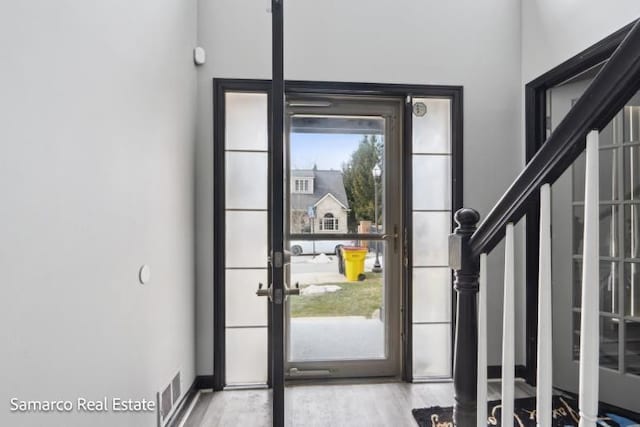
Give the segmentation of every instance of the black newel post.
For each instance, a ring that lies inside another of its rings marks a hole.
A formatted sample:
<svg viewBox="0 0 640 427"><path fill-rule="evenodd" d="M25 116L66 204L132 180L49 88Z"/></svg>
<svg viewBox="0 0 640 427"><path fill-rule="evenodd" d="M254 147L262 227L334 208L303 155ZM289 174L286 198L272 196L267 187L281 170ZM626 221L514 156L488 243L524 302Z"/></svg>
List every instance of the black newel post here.
<svg viewBox="0 0 640 427"><path fill-rule="evenodd" d="M476 423L477 393L477 351L478 347L477 336L478 325L477 320L477 299L479 271L479 257L474 257L471 252L469 242L472 235L480 218L478 212L472 209L464 208L457 211L454 218L458 226L450 236L449 243L449 265L455 272L454 287L457 293L456 326L455 330L453 375L455 395L454 422L457 427L474 427Z"/></svg>

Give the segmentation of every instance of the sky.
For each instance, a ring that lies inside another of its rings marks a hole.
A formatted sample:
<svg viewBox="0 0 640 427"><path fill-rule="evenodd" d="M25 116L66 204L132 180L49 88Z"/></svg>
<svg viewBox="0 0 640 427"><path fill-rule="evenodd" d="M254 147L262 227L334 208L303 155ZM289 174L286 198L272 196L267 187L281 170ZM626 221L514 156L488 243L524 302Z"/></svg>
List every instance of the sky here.
<svg viewBox="0 0 640 427"><path fill-rule="evenodd" d="M364 135L357 134L321 134L299 133L292 133L290 136L290 160L292 169L312 169L315 163L318 169L323 170L342 170L342 165L350 160L352 154L357 148Z"/></svg>

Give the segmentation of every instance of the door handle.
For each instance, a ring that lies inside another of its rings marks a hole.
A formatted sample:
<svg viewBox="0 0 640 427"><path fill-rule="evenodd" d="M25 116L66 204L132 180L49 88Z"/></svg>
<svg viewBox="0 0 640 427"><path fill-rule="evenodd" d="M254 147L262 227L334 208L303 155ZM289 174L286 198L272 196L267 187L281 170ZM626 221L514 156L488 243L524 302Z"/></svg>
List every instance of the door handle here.
<svg viewBox="0 0 640 427"><path fill-rule="evenodd" d="M397 251L398 247L398 241L399 237L398 226L394 225L393 231L394 230L393 234L383 234L381 237L382 239L387 240L393 239L394 245L394 251Z"/></svg>
<svg viewBox="0 0 640 427"><path fill-rule="evenodd" d="M270 301L272 298L272 289L270 284L265 290L263 287L263 283L259 283L258 286L258 290L256 291L256 295L259 296L264 296L269 297Z"/></svg>
<svg viewBox="0 0 640 427"><path fill-rule="evenodd" d="M258 289L256 292L256 296L264 296L269 297L270 301L272 298L272 287L270 284L265 290L263 283L259 283ZM286 296L291 295L300 295L300 290L298 281L296 282L295 287L291 288L285 285L284 293Z"/></svg>
<svg viewBox="0 0 640 427"><path fill-rule="evenodd" d="M278 289L275 293L275 301L274 296L273 287L271 282L265 290L264 285L260 282L256 291L256 295L261 297L266 296L271 301L281 305L288 295L300 295L299 283L296 283L295 288L290 288L285 281L289 274L291 252L285 250L284 252L277 252L270 256L268 260L272 268L276 267L280 268L284 268L285 282L283 288L284 293Z"/></svg>
<svg viewBox="0 0 640 427"><path fill-rule="evenodd" d="M287 286L285 286L285 295L300 295L299 281L298 283L297 281L294 288L291 288Z"/></svg>

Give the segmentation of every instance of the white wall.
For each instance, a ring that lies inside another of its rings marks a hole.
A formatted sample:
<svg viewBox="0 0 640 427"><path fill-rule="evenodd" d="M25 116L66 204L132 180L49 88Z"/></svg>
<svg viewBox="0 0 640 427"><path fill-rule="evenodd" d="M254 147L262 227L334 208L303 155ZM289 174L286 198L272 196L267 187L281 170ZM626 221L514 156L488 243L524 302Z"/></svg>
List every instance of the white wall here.
<svg viewBox="0 0 640 427"><path fill-rule="evenodd" d="M464 142L465 206L475 207L484 217L522 167L520 75L520 4L511 0L493 0L481 2L466 0L455 2L404 0L385 2L328 0L324 1L298 0L285 3L285 77L289 79L367 82L464 85ZM212 77L241 78L271 78L271 54L269 1L199 0L198 43L209 52L209 61L199 72L199 99L197 163L197 302L197 374L210 374L212 370L212 270L213 242L211 226L213 216L212 115ZM501 311L501 256L491 258L492 314ZM494 342L490 342L490 364L499 364L499 334L494 334ZM501 330L498 315L490 319L490 330ZM518 363L523 361L523 342L518 346Z"/></svg>
<svg viewBox="0 0 640 427"><path fill-rule="evenodd" d="M193 153L195 135L196 74L190 54L196 38L196 0L83 1L77 0L1 2L0 13L0 326L2 341L0 356L0 425L25 426L59 425L72 426L155 426L156 414L9 414L9 399L63 399L115 397L151 399L181 369L183 390L189 387L194 378ZM137 282L138 268L145 263L151 266L152 281L144 287Z"/></svg>
<svg viewBox="0 0 640 427"><path fill-rule="evenodd" d="M636 19L640 16L640 2L633 0L620 0L613 2L602 0L537 0L533 1L522 1L522 81L525 83L556 66Z"/></svg>

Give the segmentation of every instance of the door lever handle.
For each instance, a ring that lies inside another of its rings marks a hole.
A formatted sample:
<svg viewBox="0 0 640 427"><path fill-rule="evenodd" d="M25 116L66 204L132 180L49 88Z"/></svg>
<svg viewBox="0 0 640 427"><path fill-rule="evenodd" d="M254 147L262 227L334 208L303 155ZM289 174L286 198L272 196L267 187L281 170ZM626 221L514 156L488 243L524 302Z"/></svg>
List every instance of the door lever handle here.
<svg viewBox="0 0 640 427"><path fill-rule="evenodd" d="M258 290L256 291L256 295L259 296L266 296L270 298L271 300L272 294L272 289L270 285L265 289L263 289L263 283L259 283L258 286Z"/></svg>
<svg viewBox="0 0 640 427"><path fill-rule="evenodd" d="M285 295L300 295L299 281L298 283L297 281L294 288L286 287L285 290Z"/></svg>
<svg viewBox="0 0 640 427"><path fill-rule="evenodd" d="M397 251L398 247L398 242L399 238L398 227L397 225L394 225L394 230L393 234L384 234L380 237L385 240L393 239L394 243L394 250Z"/></svg>
<svg viewBox="0 0 640 427"><path fill-rule="evenodd" d="M259 283L256 293L257 296L264 296L269 297L270 300L273 300L272 286L270 285L264 290L263 283ZM300 295L300 290L298 281L297 283L296 281L295 288L290 288L285 285L284 292L285 296L292 295Z"/></svg>

